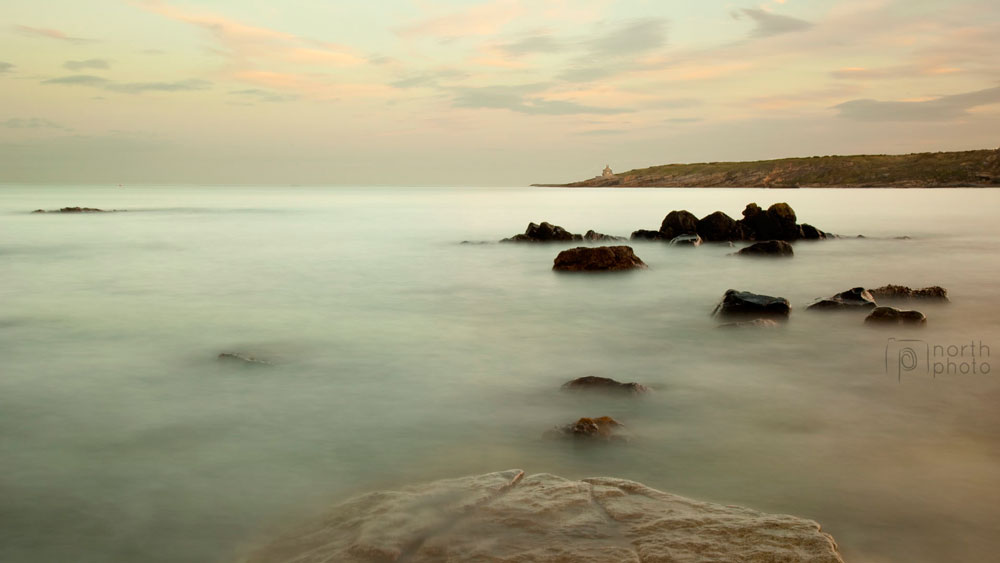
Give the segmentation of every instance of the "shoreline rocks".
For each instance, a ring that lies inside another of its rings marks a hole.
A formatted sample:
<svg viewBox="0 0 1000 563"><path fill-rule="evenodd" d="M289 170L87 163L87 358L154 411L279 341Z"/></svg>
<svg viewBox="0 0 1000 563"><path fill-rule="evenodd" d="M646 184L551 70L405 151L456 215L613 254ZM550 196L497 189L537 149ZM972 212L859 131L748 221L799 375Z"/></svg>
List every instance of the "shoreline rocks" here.
<svg viewBox="0 0 1000 563"><path fill-rule="evenodd" d="M554 260L553 271L576 272L623 271L637 269L645 269L649 267L636 255L630 246L602 246L600 247L579 247L562 251Z"/></svg>
<svg viewBox="0 0 1000 563"><path fill-rule="evenodd" d="M590 391L620 393L635 394L643 394L650 390L645 386L636 382L624 383L609 378L594 376L585 376L567 382L561 386L561 389L571 391Z"/></svg>
<svg viewBox="0 0 1000 563"><path fill-rule="evenodd" d="M391 491L380 491L356 496L334 506L328 513L252 550L238 560L242 563L268 563L298 561L335 561L339 563L382 563L386 562L429 563L445 561L529 561L537 563L667 562L690 563L710 561L843 563L834 539L816 522L793 516L764 513L743 507L705 503L653 489L635 481L604 477L571 480L549 474L526 475L520 468L507 471L436 481Z"/></svg>

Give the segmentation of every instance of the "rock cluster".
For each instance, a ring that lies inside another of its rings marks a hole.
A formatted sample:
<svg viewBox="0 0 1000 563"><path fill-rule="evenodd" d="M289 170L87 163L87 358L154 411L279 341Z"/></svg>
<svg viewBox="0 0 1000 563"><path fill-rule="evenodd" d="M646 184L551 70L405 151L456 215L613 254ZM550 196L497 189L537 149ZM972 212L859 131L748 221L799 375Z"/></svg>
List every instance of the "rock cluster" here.
<svg viewBox="0 0 1000 563"><path fill-rule="evenodd" d="M827 238L827 234L808 224L798 224L795 212L787 203L776 203L764 210L755 203L749 203L744 210L742 219L736 220L721 211L717 211L699 219L691 213L685 210L670 212L664 219L658 231L646 230L638 230L632 233L631 240L672 240L681 235L697 235L706 242L745 241L766 241L775 240L789 242L802 239L820 239Z"/></svg>
<svg viewBox="0 0 1000 563"><path fill-rule="evenodd" d="M932 286L920 289L914 289L904 286L890 284L874 289L867 290L877 299L902 301L918 299L932 301L948 301L947 290L939 286Z"/></svg>
<svg viewBox="0 0 1000 563"><path fill-rule="evenodd" d="M528 226L525 233L501 240L500 242L574 242L587 241L602 242L625 241L625 238L600 233L590 229L583 235L571 233L562 227L545 222L538 224L531 222Z"/></svg>
<svg viewBox="0 0 1000 563"><path fill-rule="evenodd" d="M644 269L648 266L638 257L634 253L633 248L626 246L602 246L600 247L579 247L562 251L554 260L553 270L573 272L588 271L619 271L635 269Z"/></svg>
<svg viewBox="0 0 1000 563"><path fill-rule="evenodd" d="M303 563L312 562L367 563L405 562L412 563L464 562L603 563L701 563L709 561L843 563L835 542L816 522L792 516L763 513L745 508L700 502L653 489L636 482L610 478L592 478L576 481L548 474L525 475L523 471L516 469L489 474L444 480L393 491L381 491L355 497L334 507L328 514L248 553L241 563Z"/></svg>

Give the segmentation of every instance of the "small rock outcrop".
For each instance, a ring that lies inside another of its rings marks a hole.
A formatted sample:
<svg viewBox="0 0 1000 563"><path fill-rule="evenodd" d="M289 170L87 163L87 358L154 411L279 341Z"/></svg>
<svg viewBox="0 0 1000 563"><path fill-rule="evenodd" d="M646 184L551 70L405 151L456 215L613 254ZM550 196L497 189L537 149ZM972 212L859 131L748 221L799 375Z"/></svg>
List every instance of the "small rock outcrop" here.
<svg viewBox="0 0 1000 563"><path fill-rule="evenodd" d="M753 244L738 251L736 255L757 257L762 256L791 257L794 255L793 248L789 243L782 240L767 240L769 241L758 242Z"/></svg>
<svg viewBox="0 0 1000 563"><path fill-rule="evenodd" d="M115 211L120 211L118 210L108 210L96 208L82 207L65 207L57 210L49 211L42 209L35 210L31 213L103 213Z"/></svg>
<svg viewBox="0 0 1000 563"><path fill-rule="evenodd" d="M600 247L579 247L562 251L554 260L553 270L572 272L588 271L592 272L601 271L620 271L636 269L644 269L648 266L638 257L634 253L633 249L628 246L602 246Z"/></svg>
<svg viewBox="0 0 1000 563"><path fill-rule="evenodd" d="M629 238L634 241L636 240L659 241L664 240L663 234L659 231L641 229L634 231Z"/></svg>
<svg viewBox="0 0 1000 563"><path fill-rule="evenodd" d="M694 235L698 233L698 218L693 214L685 210L671 211L664 219L659 230L665 240L671 240L683 235Z"/></svg>
<svg viewBox="0 0 1000 563"><path fill-rule="evenodd" d="M831 297L820 300L808 306L807 310L833 310L856 309L872 309L877 307L877 303L869 291L861 287L857 287L852 289L839 293Z"/></svg>
<svg viewBox="0 0 1000 563"><path fill-rule="evenodd" d="M912 289L906 286L894 285L887 285L874 289L867 290L876 298L891 301L925 300L930 301L948 301L947 290L939 286L934 286L918 289Z"/></svg>
<svg viewBox="0 0 1000 563"><path fill-rule="evenodd" d="M881 306L875 308L868 316L864 323L878 325L922 325L926 324L927 318L923 313L913 310L902 310L891 307Z"/></svg>
<svg viewBox="0 0 1000 563"><path fill-rule="evenodd" d="M697 233L706 242L734 241L743 239L742 231L739 224L733 219L721 211L717 211L697 221Z"/></svg>
<svg viewBox="0 0 1000 563"><path fill-rule="evenodd" d="M679 235L670 240L670 245L675 246L681 246L696 247L701 245L703 241L699 235L695 234L689 235Z"/></svg>
<svg viewBox="0 0 1000 563"><path fill-rule="evenodd" d="M610 235L599 233L593 230L588 230L583 236L583 240L594 242L623 242L628 240L624 237Z"/></svg>
<svg viewBox="0 0 1000 563"><path fill-rule="evenodd" d="M611 417L607 416L594 418L584 417L572 423L551 429L543 435L547 438L568 438L607 442L614 441L628 441L628 437L623 433L624 425Z"/></svg>
<svg viewBox="0 0 1000 563"><path fill-rule="evenodd" d="M216 357L220 361L228 362L236 364L262 366L273 365L269 361L257 358L252 355L239 352L223 352Z"/></svg>
<svg viewBox="0 0 1000 563"><path fill-rule="evenodd" d="M392 491L382 491L357 496L337 505L325 515L259 547L238 560L242 563L317 562L357 563L514 562L551 563L703 563L707 561L753 563L783 562L844 563L833 538L821 530L819 523L794 516L769 514L741 507L706 503L663 492L633 481L604 477L575 481L549 474L528 475L516 469L489 474L443 480Z"/></svg>
<svg viewBox="0 0 1000 563"><path fill-rule="evenodd" d="M808 240L818 240L827 238L828 234L809 224L802 224L801 226L802 238Z"/></svg>
<svg viewBox="0 0 1000 563"><path fill-rule="evenodd" d="M716 328L732 329L755 328L774 328L780 326L777 322L771 319L758 318L750 321L741 321L722 324Z"/></svg>
<svg viewBox="0 0 1000 563"><path fill-rule="evenodd" d="M788 318L791 308L787 299L780 297L775 297L730 289L725 292L723 299L716 308L713 314L722 317L741 317L754 316L760 318Z"/></svg>
<svg viewBox="0 0 1000 563"><path fill-rule="evenodd" d="M570 381L562 385L562 390L577 391L591 391L634 394L641 394L650 391L647 387L636 382L624 383L609 378L594 376L585 376Z"/></svg>
<svg viewBox="0 0 1000 563"><path fill-rule="evenodd" d="M545 222L538 224L531 222L528 226L525 232L506 239L503 239L499 242L556 242L583 241L583 235L570 233L562 227Z"/></svg>

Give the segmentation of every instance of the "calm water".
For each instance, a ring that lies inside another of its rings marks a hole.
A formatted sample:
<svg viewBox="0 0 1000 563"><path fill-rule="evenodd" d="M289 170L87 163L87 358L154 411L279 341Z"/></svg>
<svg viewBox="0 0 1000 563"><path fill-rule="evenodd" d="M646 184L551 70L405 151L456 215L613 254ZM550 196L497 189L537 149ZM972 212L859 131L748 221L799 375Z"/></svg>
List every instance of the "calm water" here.
<svg viewBox="0 0 1000 563"><path fill-rule="evenodd" d="M923 365L897 379L895 343L886 374L886 339L921 339L928 347L981 343L1000 356L1000 190L701 190L102 188L0 186L0 561L154 562L231 561L245 546L350 494L419 481L516 467L571 477L615 475L691 497L814 518L836 536L848 561L993 561L1000 546L1000 374L927 376ZM700 216L719 209L737 217L749 201L791 203L802 221L836 233L870 237L797 244L792 261L735 259L723 244L685 250L648 242L632 244L651 270L622 275L558 276L549 270L559 247L460 243L495 240L523 231L529 221L548 220L568 228L626 235L636 228L656 228L669 210L685 208ZM921 331L867 329L859 315L805 312L810 300L860 285L871 287L887 283L946 286L953 303L919 306L931 320ZM797 307L786 327L761 331L718 331L709 313L728 287L785 296ZM604 448L543 441L544 429L582 417L608 414L624 421L635 437L631 444ZM642 400L564 396L558 385L583 374L647 383L656 392ZM27 211L69 205L128 209L127 214L31 215ZM222 351L242 351L274 360L273 368L224 365L214 359Z"/></svg>

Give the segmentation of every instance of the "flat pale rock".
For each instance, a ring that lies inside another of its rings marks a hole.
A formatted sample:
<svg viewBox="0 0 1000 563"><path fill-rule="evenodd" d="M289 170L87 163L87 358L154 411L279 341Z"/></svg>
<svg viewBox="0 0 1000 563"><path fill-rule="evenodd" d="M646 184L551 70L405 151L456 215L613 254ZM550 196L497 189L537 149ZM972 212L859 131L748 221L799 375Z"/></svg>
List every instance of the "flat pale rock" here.
<svg viewBox="0 0 1000 563"><path fill-rule="evenodd" d="M631 481L609 478L595 478L575 481L548 474L527 476L519 469L484 475L439 481L397 491L365 494L340 504L326 517L254 551L241 561L249 563L365 563L388 562L577 563L788 562L843 563L833 538L822 532L816 522L791 516L765 514L744 508L704 503L665 493Z"/></svg>

